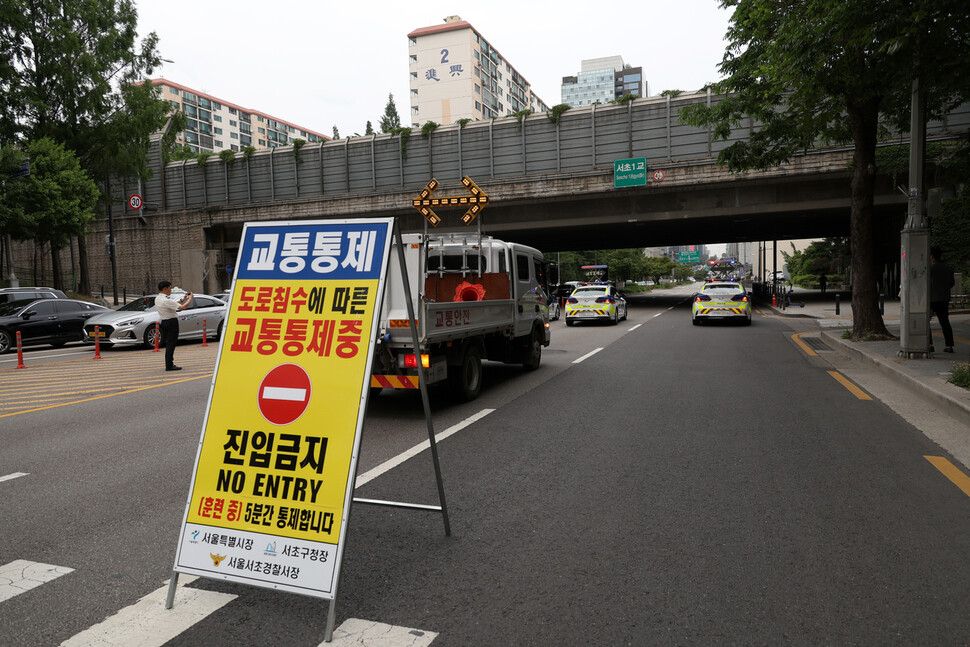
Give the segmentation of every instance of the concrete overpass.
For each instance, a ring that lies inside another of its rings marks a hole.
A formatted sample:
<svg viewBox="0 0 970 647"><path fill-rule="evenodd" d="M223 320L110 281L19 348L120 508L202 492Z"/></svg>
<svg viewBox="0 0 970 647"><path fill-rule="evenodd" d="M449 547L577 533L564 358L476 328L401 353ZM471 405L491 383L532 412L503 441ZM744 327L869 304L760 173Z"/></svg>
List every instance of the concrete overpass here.
<svg viewBox="0 0 970 647"><path fill-rule="evenodd" d="M408 136L377 135L242 154L227 162L218 157L163 165L159 139L154 142L150 158L155 177L146 183L115 183L112 214L117 242L119 285L150 289L160 275L195 288L214 291L227 283L226 265L232 264L244 221L363 216L397 216L405 231L419 231L425 223L410 203L433 176L441 183L434 196L465 194L459 179L469 175L492 199L483 216L486 233L553 251L821 237L848 234L851 149L821 147L770 171L731 174L714 163L719 151L734 141L711 143L708 130L680 125L677 112L688 103L714 101L707 93L635 100L624 105L602 105L568 110L555 122L545 114L440 127L426 135L416 129ZM883 176L876 182L876 219L889 253L898 255L898 235L906 209L906 197L894 184L894 178ZM647 186L614 189L613 160L646 157L649 171ZM970 131L970 106L965 106L942 122L928 124L929 139L954 139ZM100 247L108 226L104 219L92 235L92 284L110 284L110 266ZM462 212L442 210L445 230L463 229L457 221ZM153 211L134 211L127 206L128 196L137 192ZM735 139L746 139L754 124L735 130ZM664 171L663 181L652 180L654 170ZM909 143L904 135L885 144Z"/></svg>

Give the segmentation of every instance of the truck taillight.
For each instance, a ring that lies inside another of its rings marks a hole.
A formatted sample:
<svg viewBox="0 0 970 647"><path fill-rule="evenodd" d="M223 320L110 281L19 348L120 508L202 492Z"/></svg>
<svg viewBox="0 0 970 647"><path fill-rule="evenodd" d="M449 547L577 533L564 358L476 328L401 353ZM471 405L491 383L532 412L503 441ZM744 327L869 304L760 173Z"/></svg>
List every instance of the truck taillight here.
<svg viewBox="0 0 970 647"><path fill-rule="evenodd" d="M404 358L406 368L417 368L417 359L415 354L407 354ZM430 356L427 354L422 354L421 357L422 365L425 369L430 367Z"/></svg>

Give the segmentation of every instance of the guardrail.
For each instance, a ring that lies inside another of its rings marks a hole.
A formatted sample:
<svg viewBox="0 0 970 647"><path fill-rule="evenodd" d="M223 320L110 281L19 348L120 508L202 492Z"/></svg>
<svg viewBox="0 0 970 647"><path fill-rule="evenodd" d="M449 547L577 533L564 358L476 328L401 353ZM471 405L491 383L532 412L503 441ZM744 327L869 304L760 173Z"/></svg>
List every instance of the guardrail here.
<svg viewBox="0 0 970 647"><path fill-rule="evenodd" d="M258 151L249 156L239 153L228 163L214 155L202 163L195 160L162 164L160 135L154 139L148 160L155 176L145 184L119 181L112 182L113 214L135 218L143 215L127 207L127 198L132 192L141 195L143 203L165 210L247 205L322 196L334 196L398 191L410 187L423 187L430 177L459 179L467 175L479 180L611 170L614 159L645 157L651 167L711 160L733 142L747 139L757 126L752 120L733 131L731 140L711 142L710 129L679 124L679 109L696 102L715 103L718 98L704 92L684 95L639 99L620 105L597 105L567 110L555 122L546 114L471 122L466 125L442 125L426 136L418 129L412 129L407 136L383 134ZM944 120L928 123L928 138L949 137L970 131L970 105L963 105Z"/></svg>

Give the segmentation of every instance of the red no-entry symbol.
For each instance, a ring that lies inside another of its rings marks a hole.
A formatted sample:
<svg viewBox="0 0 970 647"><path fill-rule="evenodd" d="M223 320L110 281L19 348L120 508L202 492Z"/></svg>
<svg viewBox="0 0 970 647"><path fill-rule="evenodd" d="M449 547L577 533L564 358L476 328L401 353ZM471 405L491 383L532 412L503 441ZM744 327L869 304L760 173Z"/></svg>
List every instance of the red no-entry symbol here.
<svg viewBox="0 0 970 647"><path fill-rule="evenodd" d="M287 425L298 419L304 412L309 404L311 393L311 384L309 376L303 368L294 364L284 364L273 369L263 378L258 391L258 405L261 413L268 422L278 425Z"/></svg>

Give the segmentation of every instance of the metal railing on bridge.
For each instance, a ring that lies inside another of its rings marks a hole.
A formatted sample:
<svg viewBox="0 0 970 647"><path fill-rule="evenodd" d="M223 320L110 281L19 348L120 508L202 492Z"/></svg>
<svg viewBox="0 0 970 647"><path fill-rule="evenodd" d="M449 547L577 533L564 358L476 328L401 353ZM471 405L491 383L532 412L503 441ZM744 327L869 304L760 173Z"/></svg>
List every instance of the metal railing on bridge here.
<svg viewBox="0 0 970 647"><path fill-rule="evenodd" d="M420 129L412 129L409 136L382 134L258 151L248 156L240 152L228 163L214 155L202 163L195 160L169 163L163 167L160 138L156 138L149 158L155 176L143 185L115 182L112 188L117 198L114 214L139 215L126 206L128 194L138 192L145 204L163 210L197 209L220 205L233 206L331 196L418 190L432 177L455 182L467 175L479 181L604 172L611 169L615 159L646 157L650 168L712 161L723 148L747 138L754 124L733 130L732 140L711 142L709 130L680 124L678 111L687 104L717 100L708 93L639 99L618 105L598 105L567 110L554 122L548 113L438 127L425 137ZM970 131L970 106L965 105L942 121L929 123L928 137L943 137Z"/></svg>

